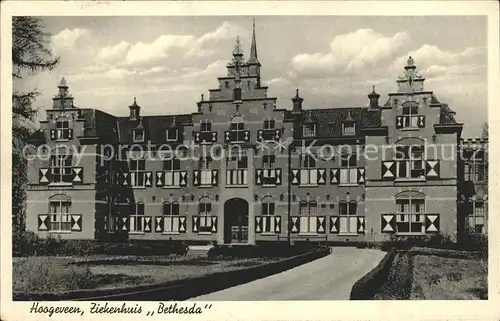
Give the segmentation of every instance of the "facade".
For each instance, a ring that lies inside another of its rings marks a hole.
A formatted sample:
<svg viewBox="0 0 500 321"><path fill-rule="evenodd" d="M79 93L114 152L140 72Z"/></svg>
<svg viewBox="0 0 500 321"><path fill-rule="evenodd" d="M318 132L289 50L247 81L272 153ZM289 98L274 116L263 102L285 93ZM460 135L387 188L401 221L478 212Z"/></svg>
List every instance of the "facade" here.
<svg viewBox="0 0 500 321"><path fill-rule="evenodd" d="M135 97L126 117L114 116L98 110L75 107L64 77L45 121L40 121L43 134L31 139L38 152L29 159L27 206L27 228L43 236L54 234L70 239L129 240L184 240L189 242L254 244L265 241L311 240L346 241L382 241L393 235L429 235L441 233L457 237L471 224L477 232L486 233L487 184L476 184L485 174L471 182L480 169L487 166L487 142L482 141L484 167L476 166L477 154L470 159L471 141L461 139L462 124L456 122L454 112L423 86L425 79L417 73L413 58L409 58L402 74L397 80L397 89L384 104L379 104L379 97L374 88L368 96L367 106L318 109L304 107L304 100L297 89L290 109L277 109L275 97L268 97L267 88L262 84L254 29L249 59L245 60L237 39L225 76L218 78L219 88L209 90L208 100L202 94L195 113L177 115L143 116ZM458 156L465 150L469 160L460 160Z"/></svg>

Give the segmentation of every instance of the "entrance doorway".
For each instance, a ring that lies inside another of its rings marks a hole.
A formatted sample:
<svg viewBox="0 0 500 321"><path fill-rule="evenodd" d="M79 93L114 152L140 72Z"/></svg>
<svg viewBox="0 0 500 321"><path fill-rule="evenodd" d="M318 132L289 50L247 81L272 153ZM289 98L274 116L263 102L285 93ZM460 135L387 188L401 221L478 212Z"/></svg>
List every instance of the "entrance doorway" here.
<svg viewBox="0 0 500 321"><path fill-rule="evenodd" d="M233 198L225 202L224 207L224 243L247 243L248 239L248 208L249 206L247 201L243 199L239 198Z"/></svg>

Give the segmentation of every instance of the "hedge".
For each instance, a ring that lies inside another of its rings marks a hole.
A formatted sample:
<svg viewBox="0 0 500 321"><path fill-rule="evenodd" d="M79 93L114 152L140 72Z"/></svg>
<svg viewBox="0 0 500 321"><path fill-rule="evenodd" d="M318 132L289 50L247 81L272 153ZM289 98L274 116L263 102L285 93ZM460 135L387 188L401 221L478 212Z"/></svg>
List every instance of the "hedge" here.
<svg viewBox="0 0 500 321"><path fill-rule="evenodd" d="M26 232L24 236L13 241L13 256L30 256L34 255L41 256L83 256L96 254L115 255L167 255L171 254L184 255L188 252L188 245L181 241L171 240L148 242L150 241L134 241L119 243L107 243L94 240L67 240L59 238L51 237L42 238L31 232Z"/></svg>
<svg viewBox="0 0 500 321"><path fill-rule="evenodd" d="M381 287L387 278L394 258L396 254L396 249L394 248L389 251L374 269L373 269L354 284L351 290L350 299L353 300L367 300L372 299Z"/></svg>

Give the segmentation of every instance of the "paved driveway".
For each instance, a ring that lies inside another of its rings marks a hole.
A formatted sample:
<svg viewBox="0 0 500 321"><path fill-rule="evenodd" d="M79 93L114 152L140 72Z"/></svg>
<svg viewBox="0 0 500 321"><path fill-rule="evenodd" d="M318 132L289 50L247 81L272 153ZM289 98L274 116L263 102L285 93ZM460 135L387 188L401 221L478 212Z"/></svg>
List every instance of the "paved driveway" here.
<svg viewBox="0 0 500 321"><path fill-rule="evenodd" d="M332 248L332 253L327 256L278 274L227 289L190 299L196 301L241 301L264 300L348 300L353 284L378 264L385 254L385 252L369 249L359 249L348 247Z"/></svg>

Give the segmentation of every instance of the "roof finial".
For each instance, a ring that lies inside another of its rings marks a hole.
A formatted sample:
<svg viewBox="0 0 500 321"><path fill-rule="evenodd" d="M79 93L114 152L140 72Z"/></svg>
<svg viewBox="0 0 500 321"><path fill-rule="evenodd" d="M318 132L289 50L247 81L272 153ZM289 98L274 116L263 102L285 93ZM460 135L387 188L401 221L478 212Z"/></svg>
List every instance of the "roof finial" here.
<svg viewBox="0 0 500 321"><path fill-rule="evenodd" d="M236 43L234 48L233 51L233 55L242 55L241 50L240 42L240 38L238 34L236 38Z"/></svg>
<svg viewBox="0 0 500 321"><path fill-rule="evenodd" d="M259 63L258 59L256 42L255 27L255 18L253 18L253 27L252 38L251 49L249 57L248 63L252 63L257 64Z"/></svg>
<svg viewBox="0 0 500 321"><path fill-rule="evenodd" d="M63 76L60 82L59 87L67 87L67 82Z"/></svg>

